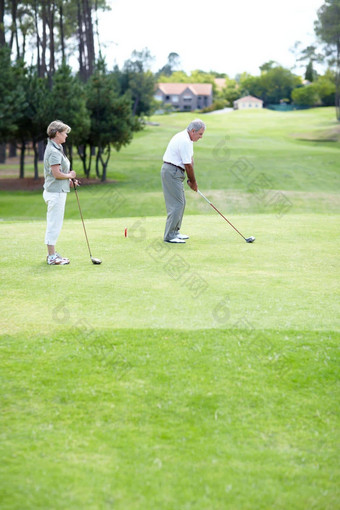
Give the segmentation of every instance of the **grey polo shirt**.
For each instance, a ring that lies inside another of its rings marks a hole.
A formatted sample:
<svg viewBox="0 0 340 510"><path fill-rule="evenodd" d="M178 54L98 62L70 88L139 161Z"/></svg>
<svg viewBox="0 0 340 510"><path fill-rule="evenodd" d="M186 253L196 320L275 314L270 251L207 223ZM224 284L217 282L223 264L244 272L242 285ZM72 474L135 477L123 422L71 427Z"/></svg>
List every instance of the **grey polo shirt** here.
<svg viewBox="0 0 340 510"><path fill-rule="evenodd" d="M69 173L70 167L70 162L63 152L62 146L57 144L49 138L45 151L44 156L44 179L45 177L44 189L49 192L70 192L70 186L69 179L55 179L52 173L51 168L52 165L60 165L60 171L65 174Z"/></svg>

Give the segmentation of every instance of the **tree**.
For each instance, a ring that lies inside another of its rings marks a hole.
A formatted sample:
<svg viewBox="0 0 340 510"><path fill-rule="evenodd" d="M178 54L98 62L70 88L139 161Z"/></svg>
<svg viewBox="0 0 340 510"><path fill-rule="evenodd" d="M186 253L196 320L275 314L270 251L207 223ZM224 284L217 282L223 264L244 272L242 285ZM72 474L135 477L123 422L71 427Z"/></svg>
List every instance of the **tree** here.
<svg viewBox="0 0 340 510"><path fill-rule="evenodd" d="M18 81L25 90L26 106L16 124L15 137L20 143L20 148L21 152L20 159L20 178L24 178L24 161L25 153L28 141L32 141L34 154L34 178L38 179L38 160L39 156L38 149L38 143L42 141L46 136L46 128L51 117L51 104L50 93L48 83L48 79L39 77L36 68L31 68L27 71L24 67L21 73L18 77Z"/></svg>
<svg viewBox="0 0 340 510"><path fill-rule="evenodd" d="M271 70L278 65L275 61L271 60L259 67L261 72L262 73L267 72Z"/></svg>
<svg viewBox="0 0 340 510"><path fill-rule="evenodd" d="M225 81L225 86L222 90L220 94L221 97L227 101L228 101L229 105L232 106L234 101L238 99L240 97L240 93L239 86L236 81L237 80L226 78Z"/></svg>
<svg viewBox="0 0 340 510"><path fill-rule="evenodd" d="M183 71L174 71L170 76L164 75L166 74L161 74L158 78L158 82L161 83L171 82L172 83L183 83L190 82L190 77Z"/></svg>
<svg viewBox="0 0 340 510"><path fill-rule="evenodd" d="M240 93L239 96L252 95L259 98L264 94L264 89L261 83L260 77L251 75L247 73L243 73L237 78L239 83L239 89Z"/></svg>
<svg viewBox="0 0 340 510"><path fill-rule="evenodd" d="M52 77L57 66L58 60L66 62L68 54L74 53L74 38L78 43L78 50L79 70L82 78L85 82L93 71L95 63L94 26L94 11L109 9L106 0L0 0L0 46L6 44L6 31L9 35L7 43L13 54L15 51L15 58L25 58L26 44L32 42L36 50L36 59L35 63L38 67L38 73L40 77L49 76L51 86ZM67 43L71 43L68 52Z"/></svg>
<svg viewBox="0 0 340 510"><path fill-rule="evenodd" d="M240 81L240 87L242 95L246 95L249 94L262 99L266 105L269 104L279 104L281 99L290 99L292 91L300 85L301 85L301 79L289 70L278 65L278 67L272 68L256 77L247 75L243 76Z"/></svg>
<svg viewBox="0 0 340 510"><path fill-rule="evenodd" d="M310 82L313 82L315 78L315 72L313 67L313 63L312 60L308 63L305 74L305 79Z"/></svg>
<svg viewBox="0 0 340 510"><path fill-rule="evenodd" d="M193 83L211 83L214 87L216 86L215 81L215 75L209 72L207 72L197 69L199 70L195 70L191 71L190 76L190 82Z"/></svg>
<svg viewBox="0 0 340 510"><path fill-rule="evenodd" d="M276 104L280 103L280 100L288 98L290 99L292 91L299 85L301 84L301 79L289 70L280 66L272 69L260 77L260 82L263 89L263 93L261 97L266 104Z"/></svg>
<svg viewBox="0 0 340 510"><path fill-rule="evenodd" d="M85 81L91 76L95 63L94 36L92 16L92 6L90 0L77 0L78 25L79 51L79 73L81 78Z"/></svg>
<svg viewBox="0 0 340 510"><path fill-rule="evenodd" d="M299 105L310 106L315 106L320 100L317 90L314 84L311 84L306 86L297 88L292 91L292 98L295 104Z"/></svg>
<svg viewBox="0 0 340 510"><path fill-rule="evenodd" d="M297 50L301 45L300 41L295 44L295 48L298 53L296 57L297 62L307 62L305 73L305 79L309 81L309 82L313 82L317 77L317 73L314 68L314 64L317 62L322 63L323 61L323 57L319 52L318 54L318 49L316 45L310 45L305 48L301 50Z"/></svg>
<svg viewBox="0 0 340 510"><path fill-rule="evenodd" d="M123 94L127 92L130 94L132 103L132 115L138 117L149 116L153 112L155 107L154 94L156 82L155 77L149 68L153 58L147 48L145 48L139 52L135 50L132 54L131 58L124 63L121 79L122 91Z"/></svg>
<svg viewBox="0 0 340 510"><path fill-rule="evenodd" d="M88 135L90 127L90 116L86 106L86 99L85 88L78 78L72 75L72 70L67 64L63 63L54 74L53 79L53 84L51 94L51 104L52 110L51 119L60 119L67 124L71 126L72 130L72 134L65 145L65 149L70 160L72 167L73 161L73 153L72 148L81 144L84 139Z"/></svg>
<svg viewBox="0 0 340 510"><path fill-rule="evenodd" d="M335 72L330 69L329 68L323 76L319 76L315 82L313 83L318 94L324 106L333 106L335 103L335 97L336 87L335 83L336 81L336 77Z"/></svg>
<svg viewBox="0 0 340 510"><path fill-rule="evenodd" d="M134 128L134 123L131 111L131 103L130 99L127 95L119 96L117 89L115 87L115 77L107 73L104 62L102 60L98 62L97 67L86 85L87 105L90 115L91 120L89 133L87 137L83 139L83 148L79 150L79 154L82 160L85 174L89 178L91 167L93 149L97 147L96 162L96 174L102 181L106 181L106 173L107 167L111 153L111 144L118 152L122 146L131 142ZM87 151L89 147L89 156Z"/></svg>
<svg viewBox="0 0 340 510"><path fill-rule="evenodd" d="M11 141L15 138L16 129L18 121L22 118L23 113L27 105L27 99L25 93L25 87L22 82L22 65L16 64L12 66L10 56L10 49L3 45L0 49L0 112L0 143L5 143ZM5 158L5 154L3 153L0 162L4 162Z"/></svg>
<svg viewBox="0 0 340 510"><path fill-rule="evenodd" d="M183 71L175 71L169 76L163 74L158 77L158 82L162 83L163 82L168 83L166 82L177 83L211 83L215 89L216 84L215 83L215 79L217 76L221 77L225 77L226 75L213 72L206 72L200 69L191 71L190 76Z"/></svg>
<svg viewBox="0 0 340 510"><path fill-rule="evenodd" d="M6 46L5 45L6 41L5 40L5 28L4 24L5 8L5 0L0 0L0 47Z"/></svg>
<svg viewBox="0 0 340 510"><path fill-rule="evenodd" d="M162 75L167 76L171 76L175 70L179 68L180 64L180 59L179 55L175 52L171 52L170 54L169 52L167 63L159 70L157 74L157 78Z"/></svg>
<svg viewBox="0 0 340 510"><path fill-rule="evenodd" d="M330 58L330 63L336 67L336 87L335 102L337 119L340 121L340 0L326 0L324 4L320 8L317 14L318 18L315 24L315 32L321 41L325 43L326 47L326 56Z"/></svg>

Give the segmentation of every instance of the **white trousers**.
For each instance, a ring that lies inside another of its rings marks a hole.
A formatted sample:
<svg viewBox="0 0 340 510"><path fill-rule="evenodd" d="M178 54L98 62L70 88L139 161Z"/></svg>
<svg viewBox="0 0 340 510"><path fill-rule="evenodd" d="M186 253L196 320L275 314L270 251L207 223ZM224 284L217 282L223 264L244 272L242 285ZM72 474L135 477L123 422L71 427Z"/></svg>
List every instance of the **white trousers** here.
<svg viewBox="0 0 340 510"><path fill-rule="evenodd" d="M65 205L67 196L67 192L49 192L44 190L43 194L43 198L47 206L47 225L45 237L45 244L55 246L61 230L63 222L64 217Z"/></svg>

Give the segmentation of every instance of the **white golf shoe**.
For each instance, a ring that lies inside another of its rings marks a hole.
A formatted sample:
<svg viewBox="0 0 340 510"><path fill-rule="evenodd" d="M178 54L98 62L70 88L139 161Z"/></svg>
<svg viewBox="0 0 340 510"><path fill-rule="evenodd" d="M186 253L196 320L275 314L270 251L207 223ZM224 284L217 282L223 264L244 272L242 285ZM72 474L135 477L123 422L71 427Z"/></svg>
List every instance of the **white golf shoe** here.
<svg viewBox="0 0 340 510"><path fill-rule="evenodd" d="M179 239L185 240L189 239L189 236L188 235L182 234L179 232L178 232L176 237Z"/></svg>
<svg viewBox="0 0 340 510"><path fill-rule="evenodd" d="M67 258L62 257L62 256L57 253L53 254L55 255L47 256L47 264L50 265L66 265L70 263L70 260Z"/></svg>
<svg viewBox="0 0 340 510"><path fill-rule="evenodd" d="M170 243L175 244L185 244L185 240L181 239L177 237L174 238L169 240L166 240L164 241Z"/></svg>

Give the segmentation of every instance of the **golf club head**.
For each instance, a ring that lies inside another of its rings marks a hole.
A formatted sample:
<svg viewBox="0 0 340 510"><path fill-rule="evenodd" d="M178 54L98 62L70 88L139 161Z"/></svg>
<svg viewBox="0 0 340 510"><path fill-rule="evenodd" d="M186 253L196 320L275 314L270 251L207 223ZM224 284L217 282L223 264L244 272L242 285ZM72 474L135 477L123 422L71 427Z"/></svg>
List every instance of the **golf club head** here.
<svg viewBox="0 0 340 510"><path fill-rule="evenodd" d="M102 261L100 260L101 259L95 258L91 256L91 260L93 264L98 265L102 263Z"/></svg>
<svg viewBox="0 0 340 510"><path fill-rule="evenodd" d="M247 243L253 243L255 241L255 237L251 236L251 237L245 239Z"/></svg>

